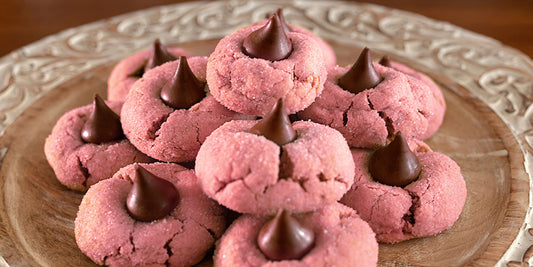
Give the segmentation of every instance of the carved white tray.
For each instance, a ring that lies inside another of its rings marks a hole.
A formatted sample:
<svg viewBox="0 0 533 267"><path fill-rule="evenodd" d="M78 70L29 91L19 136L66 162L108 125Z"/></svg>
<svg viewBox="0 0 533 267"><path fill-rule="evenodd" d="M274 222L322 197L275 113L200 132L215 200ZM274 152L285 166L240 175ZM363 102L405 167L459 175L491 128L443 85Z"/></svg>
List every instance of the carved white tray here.
<svg viewBox="0 0 533 267"><path fill-rule="evenodd" d="M513 140L517 143L524 162L520 168L526 171L531 186L531 169L533 165L533 107L533 61L525 55L490 38L470 32L445 22L437 21L411 13L368 4L327 1L244 1L193 2L153 8L100 21L64 31L17 50L0 59L0 136L5 135L11 125L28 107L66 82L99 66L115 62L141 49L148 47L155 38L160 38L163 43L184 43L192 41L218 39L241 27L262 19L278 7L283 7L285 15L290 23L306 27L318 35L341 46L369 47L381 54L385 53L401 61L413 64L439 82L446 81L449 91L465 91L491 109L507 127ZM525 266L533 263L531 257L532 237L531 190L528 198L519 199L517 205L524 205L516 236L503 255L496 261L498 266ZM8 151L10 145L3 143L0 152L2 160ZM0 266L11 254L0 250ZM0 249L5 249L7 245L2 246L0 237ZM3 224L10 219L4 217ZM25 262L19 258L16 262Z"/></svg>

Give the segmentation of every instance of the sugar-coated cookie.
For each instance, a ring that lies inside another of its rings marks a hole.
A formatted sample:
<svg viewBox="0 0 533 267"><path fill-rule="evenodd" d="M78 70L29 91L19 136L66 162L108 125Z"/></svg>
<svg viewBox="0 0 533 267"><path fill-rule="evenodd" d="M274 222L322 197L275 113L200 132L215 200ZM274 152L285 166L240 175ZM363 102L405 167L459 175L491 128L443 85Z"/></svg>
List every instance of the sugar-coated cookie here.
<svg viewBox="0 0 533 267"><path fill-rule="evenodd" d="M399 130L408 138L422 139L431 135L440 127L445 111L445 106L438 96L434 92L435 88L431 88L424 82L412 76L388 67L370 61L369 52L364 50L356 64L346 67L333 67L328 70L328 78L324 86L324 90L314 103L304 110L298 113L298 117L302 119L308 119L334 128L341 132L351 147L364 148L371 148L385 145L389 137ZM357 86L360 82L362 87L354 91L343 87L350 87L352 79ZM354 78L344 79L348 73L354 73ZM365 86L364 81L374 80L378 79Z"/></svg>
<svg viewBox="0 0 533 267"><path fill-rule="evenodd" d="M250 266L306 266L376 266L378 259L378 244L370 227L351 209L338 203L334 203L316 211L291 215L298 223L312 231L314 238L311 248L300 258L285 260L273 260L265 255L258 243L258 237L263 227L273 217L265 216L243 215L236 220L228 229L217 245L214 258L214 265L218 267L233 266L240 266L245 267ZM296 240L301 240L297 236Z"/></svg>
<svg viewBox="0 0 533 267"><path fill-rule="evenodd" d="M224 231L226 226L223 208L203 194L193 171L172 163L154 163L152 164L138 164L147 172L171 183L178 192L178 203L168 214L159 219L151 221L143 221L133 218L128 209L127 204L134 180L138 179L136 172L140 166L130 165L122 169L111 178L96 184L89 189L82 201L75 222L75 233L76 241L81 251L98 264L112 266L191 266L201 261Z"/></svg>
<svg viewBox="0 0 533 267"><path fill-rule="evenodd" d="M430 78L426 75L398 62L390 60L385 55L379 62L382 66L390 67L406 74L411 77L409 80L416 97L422 105L421 110L426 116L428 120L428 128L425 134L424 133L419 139L424 139L428 138L436 132L442 123L444 117L442 112L435 112L435 110L446 110L446 103L442 92L437 84ZM418 80L429 87L429 94L425 86L419 86L419 82L412 82L412 80Z"/></svg>
<svg viewBox="0 0 533 267"><path fill-rule="evenodd" d="M378 182L374 179L369 171L369 162L374 152L362 149L351 149L356 168L355 180L352 187L341 200L342 203L355 209L362 218L367 221L374 231L379 242L392 243L414 238L434 235L452 226L459 216L465 203L467 194L466 185L458 165L451 159L445 155L432 151L424 142L411 140L409 146L419 160L421 168L418 178L405 186L392 186Z"/></svg>
<svg viewBox="0 0 533 267"><path fill-rule="evenodd" d="M217 45L214 52L210 55L207 67L207 80L212 94L218 101L231 110L247 114L262 116L269 112L279 98L284 98L288 113L294 113L310 105L321 92L327 75L322 51L317 43L306 34L295 31L285 33L281 26L278 15L274 14L270 19L241 29L223 38Z"/></svg>
<svg viewBox="0 0 533 267"><path fill-rule="evenodd" d="M50 165L53 169L58 180L68 188L80 191L85 191L92 185L101 180L109 178L117 171L121 168L135 162L151 162L153 160L136 149L125 137L121 136L116 140L94 143L84 141L82 134L84 127L89 120L94 110L94 103L92 104L77 108L66 113L58 120L51 133L46 139L44 149L45 155ZM120 112L123 102L109 101L107 103L117 116Z"/></svg>
<svg viewBox="0 0 533 267"><path fill-rule="evenodd" d="M202 85L203 95L198 102L187 108L175 108L166 103L162 98L161 94L165 86L178 78L178 82L187 82L190 77L185 79L180 79L181 75L175 75L180 72L181 60L177 60L149 70L140 80L133 85L130 93L126 99L122 112L121 119L125 135L139 150L156 159L168 162L185 162L194 160L200 146L208 135L220 125L233 119L244 119L252 117L230 111L216 101ZM205 69L207 61L207 57L191 57L186 59L187 64L198 81L205 83Z"/></svg>
<svg viewBox="0 0 533 267"><path fill-rule="evenodd" d="M353 183L354 167L348 146L340 133L326 126L306 121L298 121L292 124L296 134L296 139L281 146L263 136L249 132L259 121L233 121L225 124L216 130L206 139L197 156L195 169L201 185L206 194L228 208L242 213L271 214L280 208L293 212L303 212L316 209L340 199Z"/></svg>

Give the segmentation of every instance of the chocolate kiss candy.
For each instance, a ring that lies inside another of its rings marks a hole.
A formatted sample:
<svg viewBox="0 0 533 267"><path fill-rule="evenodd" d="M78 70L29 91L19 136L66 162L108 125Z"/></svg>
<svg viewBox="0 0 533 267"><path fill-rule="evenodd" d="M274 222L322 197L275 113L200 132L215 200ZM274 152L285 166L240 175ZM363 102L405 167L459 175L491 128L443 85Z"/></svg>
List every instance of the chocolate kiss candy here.
<svg viewBox="0 0 533 267"><path fill-rule="evenodd" d="M287 33L292 31L287 24L282 12L282 8L278 8L275 13L276 14L277 14L280 20L281 26L282 27L284 32ZM267 14L265 18L268 19L273 15L270 13L268 14Z"/></svg>
<svg viewBox="0 0 533 267"><path fill-rule="evenodd" d="M345 90L356 94L367 89L373 88L380 83L382 79L373 67L372 62L369 51L369 49L365 47L356 62L352 66L344 75L340 77L338 81L338 85Z"/></svg>
<svg viewBox="0 0 533 267"><path fill-rule="evenodd" d="M293 141L296 137L296 133L291 124L288 114L286 113L284 104L282 99L280 98L273 108L271 112L261 119L257 124L252 127L249 131L254 134L261 135L281 146L285 144Z"/></svg>
<svg viewBox="0 0 533 267"><path fill-rule="evenodd" d="M407 143L401 132L398 132L392 142L386 146L379 149L372 154L369 164L369 171L373 178L383 184L402 187L407 185L417 179L421 171L421 166L417 157L409 148Z"/></svg>
<svg viewBox="0 0 533 267"><path fill-rule="evenodd" d="M187 109L199 102L204 98L206 94L204 90L205 83L198 80L190 68L185 56L180 56L179 63L173 76L163 87L160 94L161 98L165 104L176 109Z"/></svg>
<svg viewBox="0 0 533 267"><path fill-rule="evenodd" d="M179 193L172 183L164 179L158 177L148 171L139 165L135 163L135 176L133 180L133 185L127 197L126 203L126 207L130 215L134 218L140 221L144 221L148 222L162 218L169 214L177 205L179 201Z"/></svg>
<svg viewBox="0 0 533 267"><path fill-rule="evenodd" d="M250 57L266 59L266 60L275 61L281 60L286 58L292 53L292 43L283 28L281 20L277 13L274 13L265 25L249 34L243 41L243 52Z"/></svg>
<svg viewBox="0 0 533 267"><path fill-rule="evenodd" d="M312 230L302 225L285 210L279 210L276 215L272 220L266 222L261 228L257 237L257 243L260 249L267 258L277 261L282 260L287 260L300 259L312 249L315 239L315 235Z"/></svg>
<svg viewBox="0 0 533 267"><path fill-rule="evenodd" d="M380 60L378 63L383 66L390 67L392 67L391 63L387 55L384 55Z"/></svg>
<svg viewBox="0 0 533 267"><path fill-rule="evenodd" d="M160 43L159 39L155 39L152 48L152 53L145 66L145 71L147 71L153 68L161 65L167 62L176 60L177 58L173 55Z"/></svg>
<svg viewBox="0 0 533 267"><path fill-rule="evenodd" d="M102 143L122 139L124 135L121 127L120 118L114 111L109 108L97 93L94 98L92 112L82 128L81 135L82 140L88 143Z"/></svg>
<svg viewBox="0 0 533 267"><path fill-rule="evenodd" d="M280 20L281 26L283 29L285 33L291 32L290 28L289 28L288 24L287 24L282 12L282 8L278 8L276 12Z"/></svg>

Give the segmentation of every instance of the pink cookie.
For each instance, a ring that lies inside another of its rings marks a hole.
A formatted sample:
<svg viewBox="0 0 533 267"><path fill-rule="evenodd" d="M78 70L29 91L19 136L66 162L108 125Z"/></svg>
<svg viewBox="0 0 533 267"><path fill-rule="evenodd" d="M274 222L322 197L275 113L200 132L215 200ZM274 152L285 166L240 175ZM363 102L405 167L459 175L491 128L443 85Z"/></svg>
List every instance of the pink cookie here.
<svg viewBox="0 0 533 267"><path fill-rule="evenodd" d="M435 82L431 78L400 63L392 61L389 62L392 68L411 76L409 80L414 93L422 106L421 107L421 112L425 114L428 120L428 130L419 139L424 139L428 138L436 132L442 123L446 106L445 100L441 90ZM419 86L420 83L412 81L417 80L428 86ZM427 87L430 89L428 94ZM437 112L441 110L444 112Z"/></svg>
<svg viewBox="0 0 533 267"><path fill-rule="evenodd" d="M313 248L299 260L289 260L273 261L268 259L258 247L256 239L262 226L270 217L265 216L243 215L232 224L218 243L214 256L215 266L223 267L228 266L329 266L377 266L378 254L378 244L375 239L375 235L367 224L357 215L355 211L341 204L334 203L316 211L292 215L301 223L313 229L315 236L315 242Z"/></svg>
<svg viewBox="0 0 533 267"><path fill-rule="evenodd" d="M87 105L70 111L64 114L58 121L54 127L51 134L46 138L44 150L47 160L54 171L58 180L68 188L80 191L85 191L92 185L100 181L111 177L116 171L125 166L135 162L151 162L153 160L136 149L128 140L124 138L120 140L97 144L84 142L81 135L82 129L85 123L88 119L93 109L93 105ZM122 106L122 102L107 101L107 105L119 115Z"/></svg>
<svg viewBox="0 0 533 267"><path fill-rule="evenodd" d="M293 31L305 34L315 41L319 45L323 55L323 58L325 66L329 67L337 65L337 62L335 53L332 47L325 41L318 36L304 28L293 25L289 25L289 26Z"/></svg>
<svg viewBox="0 0 533 267"><path fill-rule="evenodd" d="M161 178L172 182L179 193L179 203L167 216L157 220L149 222L138 221L131 217L126 207L126 200L132 185L131 177L135 177L133 165L129 165L118 172L110 179L101 182L90 188L81 203L75 223L75 237L80 250L98 264L113 266L191 266L201 261L224 231L226 225L223 208L203 194L193 171L173 163L155 163L153 164L140 164L148 171Z"/></svg>
<svg viewBox="0 0 533 267"><path fill-rule="evenodd" d="M243 41L249 34L263 26L265 23L257 23L235 32L223 38L219 43L209 58L209 62L207 66L207 81L214 97L225 106L235 111L253 115L263 115L269 112L278 99L283 97L288 113L294 113L310 105L321 92L327 75L322 51L317 43L306 34L295 31L286 33L292 44L292 51L288 58L276 61L250 57L243 52Z"/></svg>
<svg viewBox="0 0 533 267"><path fill-rule="evenodd" d="M412 141L409 145L420 161L422 169L418 179L404 187L389 186L373 180L368 170L368 164L371 152L361 149L352 149L352 154L355 162L356 170L355 181L352 187L342 199L341 203L353 208L357 211L361 218L368 222L374 231L379 242L392 243L414 238L434 235L450 227L458 218L465 203L467 191L465 182L458 165L450 158L440 153L434 152L425 144L420 141Z"/></svg>
<svg viewBox="0 0 533 267"><path fill-rule="evenodd" d="M432 89L424 82L394 69L382 66L377 63L373 63L373 67L383 79L378 85L373 88L354 94L341 88L336 82L350 67L336 67L329 69L328 76L323 92L311 106L298 113L298 117L302 119L309 119L319 123L327 125L340 131L351 147L368 148L386 145L387 137L399 131L403 133L406 138L424 138L432 134L442 122L445 110L445 106L435 99Z"/></svg>
<svg viewBox="0 0 533 267"><path fill-rule="evenodd" d="M175 109L165 104L160 97L161 89L174 74L180 61L175 61L164 64L149 71L134 85L124 104L121 118L125 135L139 150L156 159L169 162L184 162L194 160L201 144L210 133L224 123L233 119L243 119L250 118L250 116L239 114L222 107L209 93L205 98L188 109ZM198 79L205 81L205 70L207 57L189 57L188 63L192 71Z"/></svg>
<svg viewBox="0 0 533 267"><path fill-rule="evenodd" d="M278 145L262 136L248 132L258 121L233 121L225 124L216 130L206 139L197 156L195 169L201 185L206 194L228 208L242 213L271 214L280 208L293 212L304 212L316 209L340 199L353 183L354 167L348 146L341 134L329 127L306 121L298 121L292 125L297 135L297 139L282 146L282 151Z"/></svg>
<svg viewBox="0 0 533 267"><path fill-rule="evenodd" d="M122 60L114 67L107 81L108 87L107 97L109 100L120 101L124 101L132 86L137 80L141 78L144 73L144 68L152 52L152 49L146 49ZM192 54L178 47L167 47L169 52L177 57L180 56L192 56Z"/></svg>

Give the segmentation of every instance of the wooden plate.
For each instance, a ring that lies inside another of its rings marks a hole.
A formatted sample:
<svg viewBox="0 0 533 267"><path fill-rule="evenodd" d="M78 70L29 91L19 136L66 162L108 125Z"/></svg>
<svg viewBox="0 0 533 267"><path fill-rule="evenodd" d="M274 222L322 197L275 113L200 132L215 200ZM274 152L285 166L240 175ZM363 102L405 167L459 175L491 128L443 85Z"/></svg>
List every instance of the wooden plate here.
<svg viewBox="0 0 533 267"><path fill-rule="evenodd" d="M442 87L448 107L443 125L427 142L434 150L449 155L460 165L467 184L468 196L462 215L453 227L436 236L412 240L393 245L380 245L380 266L406 265L433 266L445 266L471 264L492 265L497 262L510 245L517 233L525 215L524 201L527 197L528 182L519 147L510 131L491 110L455 84L433 77ZM57 181L43 154L44 141L61 115L70 109L90 103L95 92L105 96L107 78L114 63L93 69L64 83L35 102L9 127L0 142L7 148L0 172L0 180L2 199L0 203L3 230L9 238L2 238L3 257L18 263L25 263L35 266L90 266L94 264L78 250L74 238L73 223L82 194L68 190ZM340 64L350 64L360 47L332 43L341 60ZM198 54L208 55L216 44L216 40L179 44L184 48Z"/></svg>
<svg viewBox="0 0 533 267"><path fill-rule="evenodd" d="M385 51L394 59L426 73L441 86L448 106L443 125L435 135L426 141L434 150L448 155L460 165L467 184L468 196L462 215L453 226L439 235L412 240L393 245L380 245L379 266L451 266L460 265L487 266L506 263L522 264L529 244L517 242L528 238L524 222L527 218L529 181L524 165L531 153L525 144L532 132L518 136L515 119L530 116L524 110L530 101L524 96L513 92L500 77L517 77L518 85L524 84L519 78L524 76L515 65L522 66L521 56L491 41L445 24L409 14L374 6L340 3L332 6L330 1L308 3L252 0L243 6L220 2L179 5L135 13L109 21L71 30L15 53L8 59L0 59L0 80L7 84L0 91L0 126L10 124L0 137L0 265L25 266L90 266L95 265L77 249L72 225L83 194L68 190L57 181L43 154L44 141L60 116L69 110L90 103L95 92L105 95L107 78L112 68L120 58L148 45L153 39L152 33L169 33L173 42L196 54L207 56L217 43L218 38L208 38L210 34L221 36L240 19L245 24L255 21L279 6L283 6L288 21L313 28L335 48L340 66L353 63L363 45L376 46L374 58L379 58ZM486 67L494 57L510 56L505 68ZM442 40L456 40L457 36L469 42L465 53L463 43L446 45ZM6 78L4 62L13 63L12 78ZM4 113L7 100L23 104ZM494 47L503 48L500 54L486 56L484 51L493 51ZM188 34L190 39L209 39L201 41L182 41L181 37ZM336 30L357 25L352 32L346 33ZM227 18L216 14L228 14L229 7L234 8ZM485 89L499 88L493 92L479 91ZM26 57L31 59L30 63L23 61ZM67 52L56 52L67 47ZM57 68L67 73L57 73ZM126 53L123 49L133 47ZM112 42L103 42L106 37ZM394 34L387 34L393 28ZM55 77L69 77L62 80Z"/></svg>

